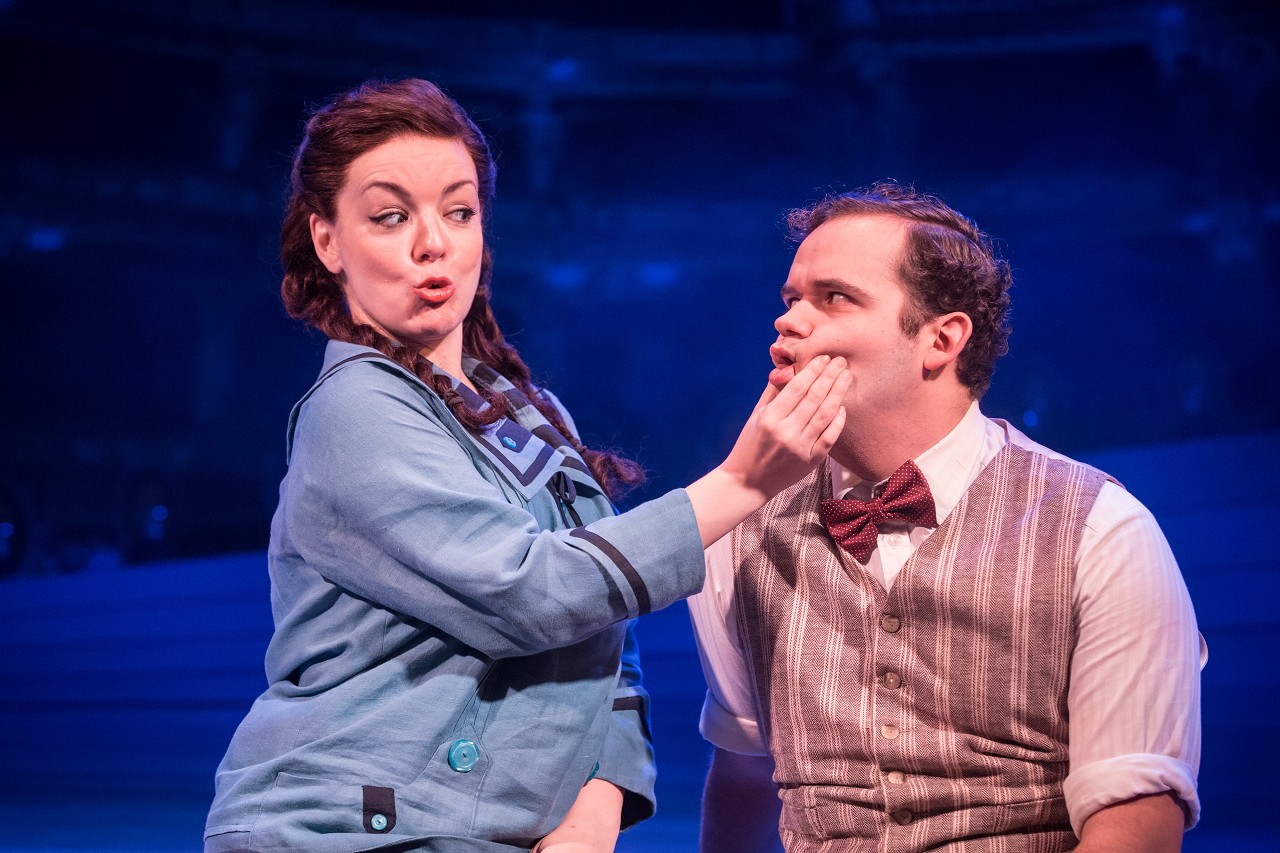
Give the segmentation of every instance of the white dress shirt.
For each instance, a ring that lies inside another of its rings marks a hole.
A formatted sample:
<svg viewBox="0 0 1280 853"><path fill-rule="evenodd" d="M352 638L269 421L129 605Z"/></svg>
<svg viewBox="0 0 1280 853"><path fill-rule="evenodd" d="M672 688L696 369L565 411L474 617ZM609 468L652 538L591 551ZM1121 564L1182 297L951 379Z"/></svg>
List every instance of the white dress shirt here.
<svg viewBox="0 0 1280 853"><path fill-rule="evenodd" d="M1199 819L1196 783L1200 750L1199 671L1208 657L1182 577L1164 536L1150 512L1120 486L1106 482L1088 516L1076 557L1073 614L1077 635L1068 694L1069 770L1063 790L1075 833L1096 810L1144 794L1173 791L1187 806L1189 828ZM759 729L753 674L739 641L734 606L734 571L729 535L707 548L707 578L703 591L688 600L708 687L699 728L706 739L722 749L749 755L769 754ZM975 402L952 432L914 460L930 485L940 525L983 469L1008 442L1064 459L1034 442L1005 422L984 418ZM866 568L888 590L906 561L935 528L884 524ZM881 484L867 483L828 459L834 495L868 500Z"/></svg>

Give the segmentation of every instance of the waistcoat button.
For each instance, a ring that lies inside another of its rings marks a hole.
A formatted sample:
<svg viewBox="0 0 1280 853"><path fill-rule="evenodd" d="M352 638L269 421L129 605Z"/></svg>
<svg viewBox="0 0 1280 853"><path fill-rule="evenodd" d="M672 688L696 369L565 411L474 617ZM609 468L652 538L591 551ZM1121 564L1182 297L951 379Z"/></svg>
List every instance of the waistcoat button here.
<svg viewBox="0 0 1280 853"><path fill-rule="evenodd" d="M901 622L898 617L887 614L883 614L880 619L880 627L885 631L889 633L897 633L901 626Z"/></svg>
<svg viewBox="0 0 1280 853"><path fill-rule="evenodd" d="M902 784L906 781L906 776L904 772L896 770L887 772L887 780L893 784Z"/></svg>
<svg viewBox="0 0 1280 853"><path fill-rule="evenodd" d="M896 725L890 724L883 724L881 727L881 733L884 738L891 740L896 739L899 735L899 729Z"/></svg>
<svg viewBox="0 0 1280 853"><path fill-rule="evenodd" d="M889 689L896 689L900 687L902 682L900 675L894 672L887 672L882 677L882 682L883 686Z"/></svg>
<svg viewBox="0 0 1280 853"><path fill-rule="evenodd" d="M893 820L900 825L907 825L913 820L913 813L908 809L902 808L891 813Z"/></svg>

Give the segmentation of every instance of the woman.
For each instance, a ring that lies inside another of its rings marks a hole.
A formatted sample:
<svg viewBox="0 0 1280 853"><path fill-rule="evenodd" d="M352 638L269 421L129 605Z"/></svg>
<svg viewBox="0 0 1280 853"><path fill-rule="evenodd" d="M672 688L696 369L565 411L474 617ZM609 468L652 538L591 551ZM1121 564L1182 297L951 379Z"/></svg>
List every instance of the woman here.
<svg viewBox="0 0 1280 853"><path fill-rule="evenodd" d="M555 397L531 385L527 368L499 331L488 304L490 261L481 226L491 207L495 169L485 140L458 105L425 80L365 84L314 114L295 158L282 239L286 309L330 337L321 376L290 415L288 470L272 527L269 557L275 630L265 661L270 683L237 731L217 773L216 794L206 830L206 850L612 850L618 831L652 813L653 772L646 703L628 620L693 593L703 582L703 548L813 467L831 446L844 418L840 401L849 381L841 362L816 364L781 392L767 390L726 462L696 483L616 516L609 495L641 478L633 462L583 447Z"/></svg>

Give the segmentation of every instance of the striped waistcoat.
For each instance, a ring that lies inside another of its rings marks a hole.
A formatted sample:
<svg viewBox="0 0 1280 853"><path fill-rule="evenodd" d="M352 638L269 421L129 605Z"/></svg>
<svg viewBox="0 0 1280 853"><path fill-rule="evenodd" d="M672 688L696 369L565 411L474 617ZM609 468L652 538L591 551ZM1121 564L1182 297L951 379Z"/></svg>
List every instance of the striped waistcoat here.
<svg viewBox="0 0 1280 853"><path fill-rule="evenodd" d="M759 718L773 756L783 803L780 831L789 853L840 851L1063 851L1076 846L1061 792L1068 765L1067 684L1075 635L1072 617L1073 562L1086 517L1106 476L1086 467L1009 444L987 465L945 521L914 553L888 591L834 542L822 526L817 506L831 491L825 466L775 499L736 530L733 545L741 639L753 662Z"/></svg>

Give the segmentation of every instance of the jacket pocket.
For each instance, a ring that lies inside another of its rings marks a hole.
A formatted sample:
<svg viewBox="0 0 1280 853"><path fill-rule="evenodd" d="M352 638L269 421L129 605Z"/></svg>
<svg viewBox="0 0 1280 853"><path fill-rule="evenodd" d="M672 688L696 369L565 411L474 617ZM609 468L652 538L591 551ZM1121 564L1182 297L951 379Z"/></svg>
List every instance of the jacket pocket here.
<svg viewBox="0 0 1280 853"><path fill-rule="evenodd" d="M349 834L367 834L363 824L363 793L361 784L298 776L280 771L270 790L263 798L259 817L253 829L251 847L293 847L306 850L308 839L318 835Z"/></svg>

